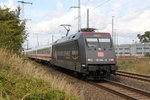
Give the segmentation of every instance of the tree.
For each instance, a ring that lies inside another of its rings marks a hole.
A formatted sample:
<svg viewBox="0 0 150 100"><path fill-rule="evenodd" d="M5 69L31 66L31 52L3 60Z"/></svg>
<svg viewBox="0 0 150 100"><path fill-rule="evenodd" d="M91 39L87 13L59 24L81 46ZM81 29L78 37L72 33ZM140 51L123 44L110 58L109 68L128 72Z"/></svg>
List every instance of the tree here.
<svg viewBox="0 0 150 100"><path fill-rule="evenodd" d="M142 43L150 42L150 31L146 31L145 34L142 35L138 34L137 36L140 40L141 44Z"/></svg>
<svg viewBox="0 0 150 100"><path fill-rule="evenodd" d="M15 11L10 11L10 9L9 8L3 9L0 8L0 47L5 47L11 49L15 51L18 51L22 49L22 45L27 36L25 30L25 21L21 21L19 18L20 12L20 8L19 8Z"/></svg>

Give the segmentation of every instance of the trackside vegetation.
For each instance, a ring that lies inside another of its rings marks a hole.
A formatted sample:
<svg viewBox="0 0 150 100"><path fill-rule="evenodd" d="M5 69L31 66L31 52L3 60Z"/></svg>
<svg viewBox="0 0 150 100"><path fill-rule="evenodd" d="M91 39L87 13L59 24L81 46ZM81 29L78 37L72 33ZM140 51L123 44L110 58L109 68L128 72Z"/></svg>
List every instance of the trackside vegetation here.
<svg viewBox="0 0 150 100"><path fill-rule="evenodd" d="M26 58L19 53L23 50L22 45L27 36L27 34L25 28L25 21L19 19L20 9L19 7L16 11L10 11L10 9L9 8L3 9L0 7L0 100L79 100L79 96L76 94L78 94L75 89L71 84L67 83L63 77L55 76L52 75L46 70L39 65L31 61L27 58Z"/></svg>
<svg viewBox="0 0 150 100"><path fill-rule="evenodd" d="M143 56L147 57L150 57L150 53L147 53Z"/></svg>
<svg viewBox="0 0 150 100"><path fill-rule="evenodd" d="M4 47L16 51L21 51L22 49L22 45L27 36L27 34L25 30L25 22L24 20L20 20L19 18L20 12L20 8L16 9L16 11L10 11L10 9L9 8L3 9L2 10L0 6L0 47Z"/></svg>
<svg viewBox="0 0 150 100"><path fill-rule="evenodd" d="M77 94L77 93L74 88L71 84L69 84L64 80L63 76L60 77L51 75L50 72L46 71L41 67L37 64L28 60L28 59L11 52L5 49L0 48L0 100L79 100Z"/></svg>
<svg viewBox="0 0 150 100"><path fill-rule="evenodd" d="M139 39L141 43L149 43L150 41L150 31L146 31L145 33L141 35L142 34L138 34L137 36Z"/></svg>
<svg viewBox="0 0 150 100"><path fill-rule="evenodd" d="M135 59L117 59L117 65L119 68L119 70L133 73L141 74L150 76L150 58L148 57L149 58L137 59L139 58Z"/></svg>

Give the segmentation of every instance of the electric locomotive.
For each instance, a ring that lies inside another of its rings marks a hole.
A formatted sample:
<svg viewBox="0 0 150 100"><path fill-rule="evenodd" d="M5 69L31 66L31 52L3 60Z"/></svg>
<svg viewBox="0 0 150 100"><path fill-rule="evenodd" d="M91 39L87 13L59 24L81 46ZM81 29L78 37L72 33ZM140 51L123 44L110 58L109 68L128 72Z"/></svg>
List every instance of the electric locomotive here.
<svg viewBox="0 0 150 100"><path fill-rule="evenodd" d="M26 55L33 59L50 62L49 63L54 66L58 66L62 68L69 69L67 70L72 71L77 75L81 75L85 77L90 80L95 80L108 77L112 74L116 74L115 73L117 69L116 64L116 57L114 48L110 33L103 32L95 32L93 28L84 28L86 29L81 29L78 33L65 37L55 42L48 46L36 48L37 49L28 50L26 51Z"/></svg>
<svg viewBox="0 0 150 100"><path fill-rule="evenodd" d="M52 55L51 64L57 66L74 71L74 73L79 74L84 76L88 79L99 79L108 77L112 74L115 74L116 69L117 71L116 63L115 59L116 59L115 51L113 45L113 44L110 33L107 33L95 32L93 28L87 28L85 29L81 29L80 32L77 33L64 38L57 41L52 45Z"/></svg>

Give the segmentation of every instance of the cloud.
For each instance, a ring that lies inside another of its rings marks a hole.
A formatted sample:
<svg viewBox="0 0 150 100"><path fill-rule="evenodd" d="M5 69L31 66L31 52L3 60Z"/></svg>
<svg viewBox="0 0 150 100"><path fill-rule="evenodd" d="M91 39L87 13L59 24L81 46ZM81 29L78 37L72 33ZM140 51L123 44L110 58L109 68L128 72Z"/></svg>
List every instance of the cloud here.
<svg viewBox="0 0 150 100"><path fill-rule="evenodd" d="M122 29L122 33L128 33L126 32L135 33L140 33L145 31L149 29L146 27L150 26L148 21L146 20L149 20L150 16L150 11L146 11L146 10L140 13L133 12L135 11L133 9L131 12L131 9L129 9L130 11L125 14L126 15L120 18L119 19L117 25L117 26L121 31Z"/></svg>
<svg viewBox="0 0 150 100"><path fill-rule="evenodd" d="M59 17L64 15L64 9L63 5L59 0L56 5L56 10L54 11L48 11L43 14L42 17L46 17L44 18L51 16L51 18L54 18Z"/></svg>
<svg viewBox="0 0 150 100"><path fill-rule="evenodd" d="M60 17L64 15L64 12L58 11L48 11L44 13L42 11L41 13L41 17L48 18L53 18Z"/></svg>
<svg viewBox="0 0 150 100"><path fill-rule="evenodd" d="M34 26L33 27L31 31L34 32L36 31L45 33L47 32L51 33L52 32L58 28L62 31L64 32L66 31L62 28L60 28L60 25L63 24L68 24L72 25L71 29L72 33L76 31L77 31L78 19L78 10L76 9L71 9L68 13L62 14L64 15L60 17L56 17L50 20L42 21L38 23ZM102 21L103 21L101 17L102 15L102 13L97 9L95 9L90 15L90 26L94 26L96 24L101 22ZM82 27L86 27L87 19L87 7L82 6L81 9L82 7L81 11L82 9L82 14L81 12L82 17L80 18L82 18L81 22L82 20ZM89 9L93 9L93 7L88 7ZM97 21L93 20L95 19L100 19Z"/></svg>
<svg viewBox="0 0 150 100"><path fill-rule="evenodd" d="M144 34L144 32L150 30L149 28L150 26L148 21L150 18L150 10L145 10L139 13L140 12L135 12L135 9L128 9L128 10L125 15L121 17L116 19L115 22L115 28L117 31L117 32L119 39L119 44L126 43L132 43L132 40L134 40L138 41L137 34Z"/></svg>
<svg viewBox="0 0 150 100"><path fill-rule="evenodd" d="M31 14L37 17L42 17L43 19L47 18L45 19L51 19L59 17L61 17L65 14L64 10L64 6L63 5L59 0L56 4L55 10L49 11L51 10L43 10L45 11L41 10L37 9L39 10L35 9L33 9L32 12L38 12L38 14L36 13Z"/></svg>
<svg viewBox="0 0 150 100"><path fill-rule="evenodd" d="M138 9L133 7L134 8L127 8L121 16L119 15L122 9L123 9L120 3L114 3L114 5L112 7L113 11L114 10L113 14L115 15L114 22L114 28L116 32L119 39L119 44L130 43L132 43L132 40L138 40L137 38L137 34L141 34L149 30L150 25L148 21L150 18L150 10L144 10L138 11ZM66 31L63 27L60 27L61 24L70 24L72 25L70 34L77 32L78 19L77 14L78 16L78 12L77 9L71 9L69 12L61 14L59 16L60 11L56 10L55 13L50 13L55 16L57 16L57 12L59 17L53 17L53 19L49 19L44 21L41 21L33 25L31 31L30 29L30 33L41 33L46 34L44 33L55 34L61 34L65 35ZM88 7L90 10L90 27L94 27L94 28L98 29L103 32L112 32L112 20L111 16L107 17L105 17L105 14L108 12L102 12L99 8L95 8L90 6L81 6L82 18L82 27L86 27L86 12ZM64 7L60 4L58 2L56 8L62 7L62 8ZM127 0L129 1L124 3L127 3L131 0ZM56 12L56 15L55 14Z"/></svg>
<svg viewBox="0 0 150 100"><path fill-rule="evenodd" d="M56 7L58 11L63 11L64 9L63 4L59 1L58 3L57 1Z"/></svg>
<svg viewBox="0 0 150 100"><path fill-rule="evenodd" d="M60 28L59 26L62 24L70 24L70 23L74 24L74 21L71 19L74 18L76 15L76 11L74 10L70 12L61 17L57 18L54 18L50 20L44 21L42 21L38 23L34 26L32 27L31 32L37 33L35 32L48 33L53 33L55 31L56 33L56 29L59 27Z"/></svg>
<svg viewBox="0 0 150 100"><path fill-rule="evenodd" d="M87 1L93 2L94 1L95 2L99 0L89 0Z"/></svg>
<svg viewBox="0 0 150 100"><path fill-rule="evenodd" d="M7 2L0 2L1 9L2 8L10 8L10 10L15 10L17 8L15 4L14 5L14 0L7 0Z"/></svg>
<svg viewBox="0 0 150 100"><path fill-rule="evenodd" d="M135 10L133 10L129 9L124 16L118 18L117 16L114 21L115 25L115 29L116 27L121 33L134 32L140 32L145 30L144 28L148 25L149 25L148 21L145 21L149 19L150 15L150 11L145 11L140 13L134 13ZM43 21L38 23L37 25L33 26L35 30L43 31L47 32L53 29L56 29L60 24L65 23L72 24L72 25L77 27L77 20L78 22L77 15L77 11L75 10L73 10L69 12L58 18L56 18L52 20ZM90 26L92 26L98 28L102 28L103 26L103 30L110 31L111 31L111 17L107 18L103 18L103 13L98 10L100 9L96 9L90 13ZM82 26L85 27L86 27L86 11L87 7L82 7ZM88 7L91 9L92 9L92 7Z"/></svg>
<svg viewBox="0 0 150 100"><path fill-rule="evenodd" d="M112 9L112 13L111 11L112 15L111 13L112 16L117 16L117 13L118 15L121 7L121 4L118 3L114 5Z"/></svg>

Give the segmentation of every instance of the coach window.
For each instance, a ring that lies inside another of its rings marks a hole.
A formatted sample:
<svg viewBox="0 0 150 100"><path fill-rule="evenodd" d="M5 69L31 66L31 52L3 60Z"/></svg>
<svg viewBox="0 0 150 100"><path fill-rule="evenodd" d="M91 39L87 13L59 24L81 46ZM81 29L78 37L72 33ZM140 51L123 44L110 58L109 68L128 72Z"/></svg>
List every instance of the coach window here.
<svg viewBox="0 0 150 100"><path fill-rule="evenodd" d="M150 49L149 47L144 47L144 49Z"/></svg>
<svg viewBox="0 0 150 100"><path fill-rule="evenodd" d="M98 39L96 38L88 38L86 39L87 43L87 46L90 47L95 47L95 48L99 46L98 41Z"/></svg>
<svg viewBox="0 0 150 100"><path fill-rule="evenodd" d="M142 52L135 52L138 54L142 54Z"/></svg>
<svg viewBox="0 0 150 100"><path fill-rule="evenodd" d="M124 48L125 50L129 50L129 48Z"/></svg>
<svg viewBox="0 0 150 100"><path fill-rule="evenodd" d="M137 48L135 49L142 50L142 48L141 48Z"/></svg>

